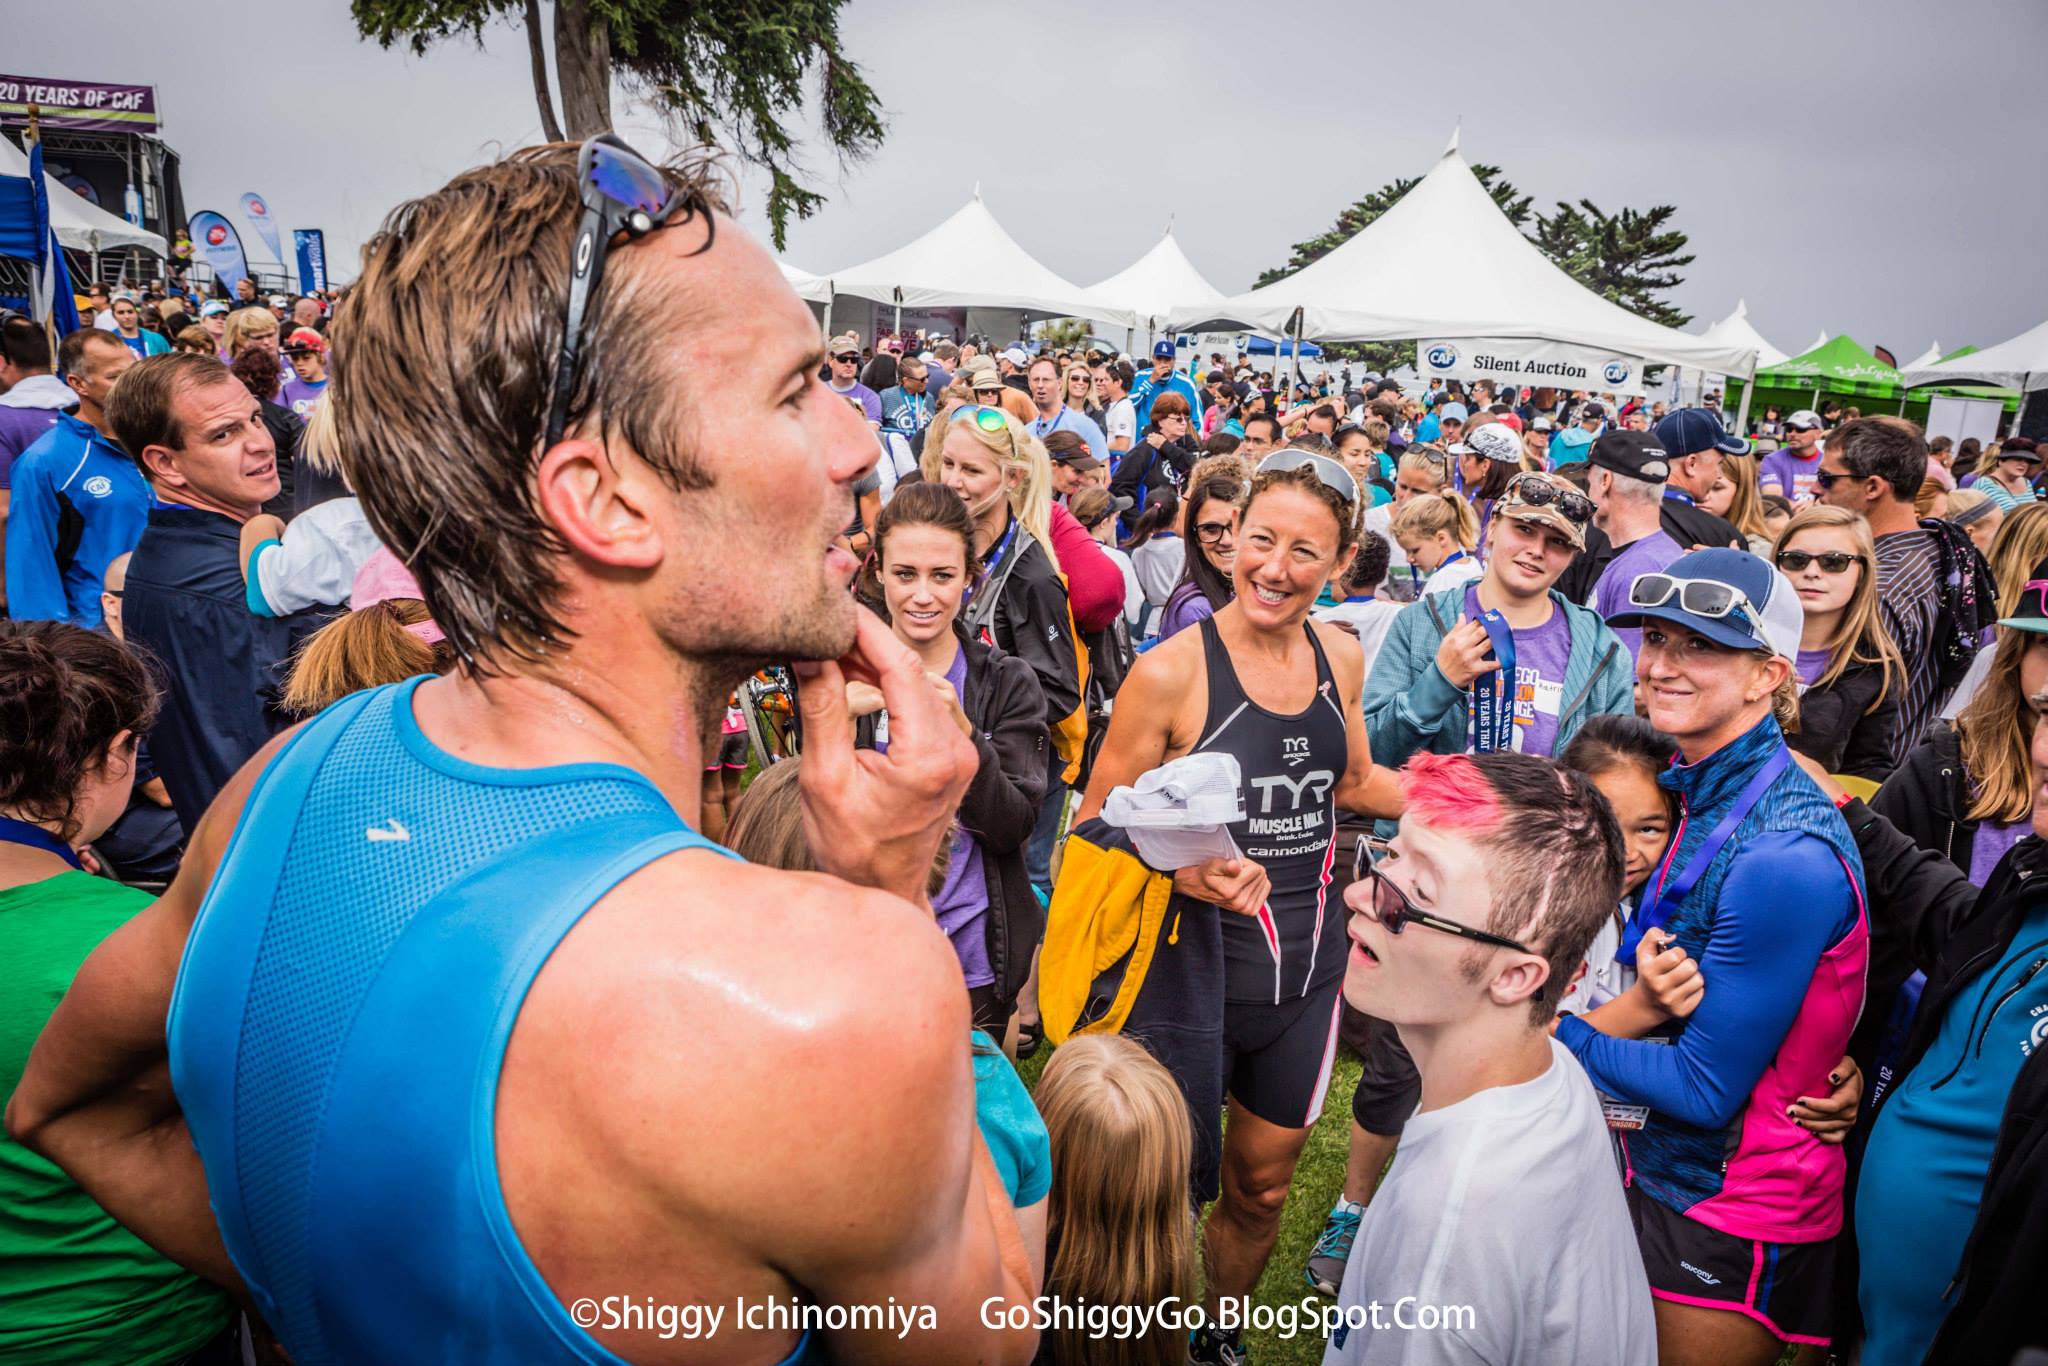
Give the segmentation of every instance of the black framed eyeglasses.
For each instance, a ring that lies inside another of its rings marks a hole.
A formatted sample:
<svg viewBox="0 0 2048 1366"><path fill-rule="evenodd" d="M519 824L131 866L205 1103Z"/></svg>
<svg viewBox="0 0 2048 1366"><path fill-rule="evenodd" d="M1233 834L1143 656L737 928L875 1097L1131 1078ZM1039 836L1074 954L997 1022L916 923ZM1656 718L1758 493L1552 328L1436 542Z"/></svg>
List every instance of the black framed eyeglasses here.
<svg viewBox="0 0 2048 1366"><path fill-rule="evenodd" d="M1845 552L1828 552L1818 553L1795 550L1785 550L1777 553L1775 560L1777 566L1789 573L1803 572L1812 564L1818 563L1823 572L1832 575L1839 575L1864 562L1862 555Z"/></svg>
<svg viewBox="0 0 2048 1366"><path fill-rule="evenodd" d="M1376 860L1393 854L1389 842L1371 836L1359 836L1354 850L1353 881L1371 878L1373 886L1373 916L1391 936L1399 936L1410 922L1472 941L1532 954L1534 950L1514 940L1431 914L1416 907L1408 895L1379 870Z"/></svg>
<svg viewBox="0 0 2048 1366"><path fill-rule="evenodd" d="M715 218L700 192L693 188L673 189L664 174L613 134L605 132L584 142L578 152L577 175L583 211L572 249L563 338L556 369L546 433L546 446L557 444L565 430L590 302L598 290L611 246L621 234L636 241L673 222L680 223L701 215L706 225L706 239L693 255L710 249L715 237Z"/></svg>
<svg viewBox="0 0 2048 1366"><path fill-rule="evenodd" d="M1197 524L1195 529L1200 543L1206 545L1217 545L1227 536L1234 532L1234 524L1230 522L1204 522Z"/></svg>

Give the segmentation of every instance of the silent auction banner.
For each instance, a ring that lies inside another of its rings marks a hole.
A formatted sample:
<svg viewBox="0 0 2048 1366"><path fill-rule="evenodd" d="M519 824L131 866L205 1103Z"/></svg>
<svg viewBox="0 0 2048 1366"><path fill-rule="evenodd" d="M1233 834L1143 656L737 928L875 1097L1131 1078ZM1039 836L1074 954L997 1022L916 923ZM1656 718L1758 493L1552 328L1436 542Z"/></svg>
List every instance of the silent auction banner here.
<svg viewBox="0 0 2048 1366"><path fill-rule="evenodd" d="M1450 340L1422 340L1417 343L1417 372L1425 379L1494 380L1506 385L1587 390L1625 395L1644 395L1643 362L1638 358L1565 343L1530 339L1462 339Z"/></svg>

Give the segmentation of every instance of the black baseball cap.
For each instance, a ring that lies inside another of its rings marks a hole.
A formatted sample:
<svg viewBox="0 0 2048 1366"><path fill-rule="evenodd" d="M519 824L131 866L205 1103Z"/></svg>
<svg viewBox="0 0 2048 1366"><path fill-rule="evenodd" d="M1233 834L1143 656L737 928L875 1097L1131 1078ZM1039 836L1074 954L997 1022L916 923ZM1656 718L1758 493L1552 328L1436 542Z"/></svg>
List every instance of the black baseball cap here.
<svg viewBox="0 0 2048 1366"><path fill-rule="evenodd" d="M1593 443L1587 459L1592 466L1649 483L1665 482L1670 472L1670 456L1652 433L1617 429L1604 434Z"/></svg>

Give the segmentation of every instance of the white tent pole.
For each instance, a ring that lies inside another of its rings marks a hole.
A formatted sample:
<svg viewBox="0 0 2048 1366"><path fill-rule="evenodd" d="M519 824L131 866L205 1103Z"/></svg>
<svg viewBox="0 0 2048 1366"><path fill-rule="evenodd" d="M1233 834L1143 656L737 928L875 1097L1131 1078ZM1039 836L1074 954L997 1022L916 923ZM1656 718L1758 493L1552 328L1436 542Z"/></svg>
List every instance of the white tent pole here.
<svg viewBox="0 0 2048 1366"><path fill-rule="evenodd" d="M1134 353L1135 340L1135 326L1127 327L1127 335L1125 351L1126 355L1130 355Z"/></svg>
<svg viewBox="0 0 2048 1366"><path fill-rule="evenodd" d="M1299 370L1301 335L1305 310L1298 308L1295 313L1294 322L1294 341L1290 356L1288 396L1291 404L1293 389L1299 381Z"/></svg>
<svg viewBox="0 0 2048 1366"><path fill-rule="evenodd" d="M829 293L824 305L822 321L823 329L823 337L828 344L832 333L832 324L834 296Z"/></svg>

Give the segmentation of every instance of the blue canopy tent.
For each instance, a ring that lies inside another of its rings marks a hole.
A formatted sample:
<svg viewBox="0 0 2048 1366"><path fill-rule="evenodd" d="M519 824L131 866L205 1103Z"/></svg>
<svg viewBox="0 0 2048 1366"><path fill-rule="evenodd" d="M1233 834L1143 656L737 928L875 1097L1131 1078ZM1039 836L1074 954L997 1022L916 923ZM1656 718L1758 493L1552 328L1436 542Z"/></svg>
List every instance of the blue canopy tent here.
<svg viewBox="0 0 2048 1366"><path fill-rule="evenodd" d="M1323 354L1322 348L1316 343L1289 339L1277 343L1265 337L1254 335L1249 338L1247 350L1249 354L1291 356L1295 354L1297 346L1299 356L1305 358L1320 358Z"/></svg>
<svg viewBox="0 0 2048 1366"><path fill-rule="evenodd" d="M76 329L80 323L66 265L52 228L40 141L29 141L27 176L0 175L0 257L21 261L29 267L28 296L10 300L39 320L51 316L58 336Z"/></svg>

